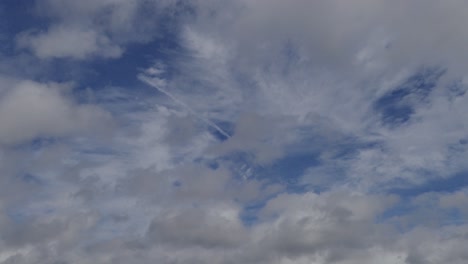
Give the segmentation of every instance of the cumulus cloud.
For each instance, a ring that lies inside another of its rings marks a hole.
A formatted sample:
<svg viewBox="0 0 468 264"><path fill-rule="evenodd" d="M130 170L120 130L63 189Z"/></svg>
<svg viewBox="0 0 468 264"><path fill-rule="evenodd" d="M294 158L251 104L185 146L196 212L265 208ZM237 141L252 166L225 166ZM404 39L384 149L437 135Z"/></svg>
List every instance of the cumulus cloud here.
<svg viewBox="0 0 468 264"><path fill-rule="evenodd" d="M76 104L67 94L70 87L55 83L46 84L29 81L21 81L12 87L8 87L1 98L0 115L0 122L3 126L0 130L0 142L3 144L16 144L42 137L64 137L89 131L106 130L105 123L110 124L111 118L109 114L95 106Z"/></svg>
<svg viewBox="0 0 468 264"><path fill-rule="evenodd" d="M46 29L35 29L21 33L17 41L17 47L29 49L40 58L70 58L78 60L88 59L93 57L114 58L120 57L124 51L124 46L129 43L142 43L147 42L156 36L158 24L160 23L158 14L163 9L170 7L174 1L79 1L36 1L35 12L45 19L52 21Z"/></svg>
<svg viewBox="0 0 468 264"><path fill-rule="evenodd" d="M62 27L55 28L51 28L48 32L36 34L27 33L21 36L18 40L19 46L33 50L36 55L40 58L66 58L83 59L94 55L109 58L115 58L121 56L122 50L119 46L113 45L109 39L105 36L100 36L97 32L90 30Z"/></svg>
<svg viewBox="0 0 468 264"><path fill-rule="evenodd" d="M246 231L240 222L238 209L220 206L210 206L207 211L200 208L190 208L186 210L178 210L174 212L162 212L160 217L158 217L152 221L148 231L148 238L156 243L167 244L177 247L226 248L238 247L245 241Z"/></svg>

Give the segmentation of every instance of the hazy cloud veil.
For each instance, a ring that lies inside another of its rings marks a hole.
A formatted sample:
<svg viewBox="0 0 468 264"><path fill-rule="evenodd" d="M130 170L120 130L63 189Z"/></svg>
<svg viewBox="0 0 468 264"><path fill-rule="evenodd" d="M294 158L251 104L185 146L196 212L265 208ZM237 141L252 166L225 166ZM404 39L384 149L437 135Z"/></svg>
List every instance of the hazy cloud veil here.
<svg viewBox="0 0 468 264"><path fill-rule="evenodd" d="M463 0L308 0L192 0L3 0L0 9L0 264L148 263L177 264L217 263L340 264L463 264L468 262L468 94L468 30L468 2Z"/></svg>

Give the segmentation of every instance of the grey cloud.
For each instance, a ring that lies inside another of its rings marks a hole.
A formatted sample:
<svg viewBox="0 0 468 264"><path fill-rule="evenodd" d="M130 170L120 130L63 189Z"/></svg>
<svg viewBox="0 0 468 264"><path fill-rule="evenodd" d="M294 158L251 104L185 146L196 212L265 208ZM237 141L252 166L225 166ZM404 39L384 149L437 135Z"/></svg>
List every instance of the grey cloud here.
<svg viewBox="0 0 468 264"><path fill-rule="evenodd" d="M49 84L43 84L31 81L21 81L6 91L0 99L2 103L0 107L0 122L2 125L0 131L0 144L15 144L24 142L39 137L64 137L93 130L98 131L100 130L105 131L104 123L111 124L111 116L103 110L95 106L89 105L80 105L75 103L66 93L67 86L53 83Z"/></svg>
<svg viewBox="0 0 468 264"><path fill-rule="evenodd" d="M5 243L7 247L23 247L23 246L45 243L55 238L62 232L65 230L64 224L59 221L53 221L49 223L39 223L25 224L11 223L7 228L3 227L4 231L1 238Z"/></svg>
<svg viewBox="0 0 468 264"><path fill-rule="evenodd" d="M464 24L466 3L458 0L451 0L442 4L437 1L416 1L412 2L380 0L376 1L362 0L345 3L341 1L329 1L325 3L309 2L297 0L286 3L281 1L241 1L238 16L229 15L230 6L226 9L218 7L218 20L230 29L222 31L206 24L206 20L200 22L200 29L215 31L223 43L235 45L245 57L240 58L253 63L277 60L283 45L288 41L300 47L300 55L313 60L319 67L330 66L352 66L359 53L364 54L362 49L376 36L383 40L383 44L375 44L379 52L364 52L377 62L389 63L395 66L440 63L449 63L454 66L460 66L456 55L463 53L466 40L466 34L460 25ZM432 52L435 44L437 48L437 53ZM231 42L232 36L236 40ZM236 32L235 36L229 33Z"/></svg>
<svg viewBox="0 0 468 264"><path fill-rule="evenodd" d="M168 244L179 248L190 247L215 248L219 247L224 248L230 248L237 247L244 242L247 236L246 231L239 220L235 209L213 208L207 209L194 207L190 209L183 209L179 212L164 211L152 221L147 234L148 238L152 241L159 244Z"/></svg>
<svg viewBox="0 0 468 264"><path fill-rule="evenodd" d="M236 122L232 137L228 139L220 145L215 147L213 151L218 155L226 155L233 152L239 151L247 152L253 154L256 163L263 164L267 164L281 157L283 154L281 150L282 146L276 146L277 142L282 142L279 144L285 144L281 140L277 140L277 135L279 135L281 130L285 130L284 126L280 125L286 120L279 118L273 118L266 116L262 116L252 113L242 113Z"/></svg>
<svg viewBox="0 0 468 264"><path fill-rule="evenodd" d="M263 229L264 236L261 241L265 245L270 245L272 250L293 258L304 256L326 256L326 263L350 258L361 250L366 250L374 246L385 246L388 234L385 225L377 226L373 222L379 211L383 210L392 199L375 197L373 202L367 199L370 197L349 196L344 193L328 193L320 196L315 196L310 194L301 196L280 196L267 204L264 210L265 217L270 218L272 214L280 216L272 222L267 221Z"/></svg>

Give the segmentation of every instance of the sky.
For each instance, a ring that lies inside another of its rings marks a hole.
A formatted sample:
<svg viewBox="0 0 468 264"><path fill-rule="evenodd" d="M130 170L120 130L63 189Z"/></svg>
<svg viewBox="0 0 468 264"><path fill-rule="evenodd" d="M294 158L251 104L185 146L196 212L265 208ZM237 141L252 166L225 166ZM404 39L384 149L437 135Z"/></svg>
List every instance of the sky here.
<svg viewBox="0 0 468 264"><path fill-rule="evenodd" d="M466 264L468 257L468 75L468 2L464 0L190 0L0 0L0 264L202 264L206 263L225 264Z"/></svg>

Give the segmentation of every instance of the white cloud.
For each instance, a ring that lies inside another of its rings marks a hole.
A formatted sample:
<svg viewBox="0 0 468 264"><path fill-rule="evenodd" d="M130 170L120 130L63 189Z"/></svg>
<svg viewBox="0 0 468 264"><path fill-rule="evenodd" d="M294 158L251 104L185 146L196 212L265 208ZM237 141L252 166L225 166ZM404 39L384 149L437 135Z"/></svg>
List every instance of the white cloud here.
<svg viewBox="0 0 468 264"><path fill-rule="evenodd" d="M239 210L228 206L212 205L206 210L199 208L177 210L176 212L167 211L161 212L160 216L153 220L149 228L148 233L149 239L157 243L172 245L178 247L227 248L237 247L244 242L246 235L246 231L238 218Z"/></svg>
<svg viewBox="0 0 468 264"><path fill-rule="evenodd" d="M95 106L89 105L81 105L77 104L67 95L69 87L59 84L43 84L31 81L21 81L6 91L1 98L0 109L0 122L2 125L0 129L0 142L3 144L16 144L26 142L34 139L38 137L65 137L93 131L106 130L106 123L111 124L111 118L109 114Z"/></svg>
<svg viewBox="0 0 468 264"><path fill-rule="evenodd" d="M84 59L93 56L98 56L106 58L113 58L120 57L123 51L120 47L112 43L105 35L101 35L91 29L82 29L70 27L59 26L59 27L50 28L47 32L34 34L35 33L28 33L21 35L18 40L18 45L23 48L29 48L40 58L63 58Z"/></svg>
<svg viewBox="0 0 468 264"><path fill-rule="evenodd" d="M40 58L70 58L78 60L88 59L96 57L111 58L118 58L124 53L126 43L146 43L156 36L160 12L174 3L174 1L123 1L119 0L91 1L68 1L42 0L36 2L35 12L39 16L53 21L46 30L27 31L20 34L17 43L17 47L29 49Z"/></svg>

